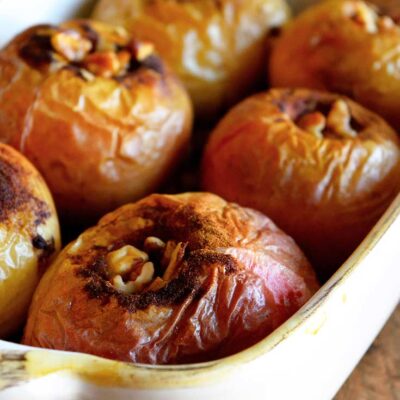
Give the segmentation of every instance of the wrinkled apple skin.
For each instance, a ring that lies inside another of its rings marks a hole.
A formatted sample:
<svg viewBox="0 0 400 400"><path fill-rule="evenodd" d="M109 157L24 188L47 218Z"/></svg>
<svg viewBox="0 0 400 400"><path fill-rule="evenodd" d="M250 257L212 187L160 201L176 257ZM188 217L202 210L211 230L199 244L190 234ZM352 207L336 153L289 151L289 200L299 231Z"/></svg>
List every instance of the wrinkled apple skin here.
<svg viewBox="0 0 400 400"><path fill-rule="evenodd" d="M297 311L317 290L318 284L311 266L293 240L279 229L261 213L229 203L214 195L205 193L189 193L180 195L153 195L133 204L127 205L103 217L98 225L86 231L63 251L42 280L34 298L24 336L23 343L35 346L84 352L119 360L153 364L171 364L209 361L235 353L261 340ZM140 249L147 236L156 236L164 241L171 240L187 243L185 256L178 272L162 289L130 295L124 295L115 291L104 273L104 255L110 247L130 244Z"/></svg>

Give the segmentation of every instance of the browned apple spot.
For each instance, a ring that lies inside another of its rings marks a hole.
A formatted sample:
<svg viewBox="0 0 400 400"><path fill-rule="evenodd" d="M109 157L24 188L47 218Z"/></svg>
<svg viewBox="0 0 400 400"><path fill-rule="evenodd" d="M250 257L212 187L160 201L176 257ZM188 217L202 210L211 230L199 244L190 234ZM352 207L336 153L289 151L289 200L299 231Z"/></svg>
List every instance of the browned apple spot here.
<svg viewBox="0 0 400 400"><path fill-rule="evenodd" d="M29 208L32 218L32 230L49 218L51 214L47 205L42 201L36 198L33 194L29 193L25 186L29 177L27 172L14 163L5 149L0 149L0 222L5 224L12 214L22 211Z"/></svg>
<svg viewBox="0 0 400 400"><path fill-rule="evenodd" d="M48 265L48 261L54 253L55 249L55 241L53 237L49 240L48 241L39 234L35 234L37 235L32 238L32 244L34 248L41 251L39 257L39 265L40 273L45 272L41 270L42 268Z"/></svg>
<svg viewBox="0 0 400 400"><path fill-rule="evenodd" d="M39 28L38 31L32 34L22 46L19 50L19 56L30 66L37 69L41 69L49 65L53 61L53 57L54 53L51 41L51 36L46 33L41 33Z"/></svg>

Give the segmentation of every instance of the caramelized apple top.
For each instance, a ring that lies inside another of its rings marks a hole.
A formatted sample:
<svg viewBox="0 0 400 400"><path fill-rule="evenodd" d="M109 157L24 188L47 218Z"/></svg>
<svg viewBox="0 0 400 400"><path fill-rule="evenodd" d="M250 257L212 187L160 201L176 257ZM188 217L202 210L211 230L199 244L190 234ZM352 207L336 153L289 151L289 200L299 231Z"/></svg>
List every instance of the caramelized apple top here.
<svg viewBox="0 0 400 400"><path fill-rule="evenodd" d="M41 25L31 28L21 39L19 47L19 56L33 68L46 72L53 72L63 69L68 69L74 71L86 80L91 80L97 76L105 78L121 78L135 71L141 66L158 70L158 72L162 72L162 65L155 53L153 45L149 43L131 39L123 27L112 27L102 23L91 21L77 20L64 23L59 26Z"/></svg>

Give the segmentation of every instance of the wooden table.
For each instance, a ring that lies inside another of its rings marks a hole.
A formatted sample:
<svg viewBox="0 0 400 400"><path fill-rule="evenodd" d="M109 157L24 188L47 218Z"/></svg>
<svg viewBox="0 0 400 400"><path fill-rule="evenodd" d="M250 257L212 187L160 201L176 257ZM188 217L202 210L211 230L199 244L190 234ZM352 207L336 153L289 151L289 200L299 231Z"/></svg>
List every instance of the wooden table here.
<svg viewBox="0 0 400 400"><path fill-rule="evenodd" d="M400 304L394 313L357 367L336 396L335 400L400 400Z"/></svg>

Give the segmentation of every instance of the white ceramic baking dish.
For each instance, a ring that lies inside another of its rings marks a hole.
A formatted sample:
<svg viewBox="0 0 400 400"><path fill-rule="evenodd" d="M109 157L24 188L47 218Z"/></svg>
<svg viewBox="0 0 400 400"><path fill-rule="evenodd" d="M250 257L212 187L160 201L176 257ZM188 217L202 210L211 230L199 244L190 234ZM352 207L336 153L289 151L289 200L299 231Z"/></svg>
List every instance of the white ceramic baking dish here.
<svg viewBox="0 0 400 400"><path fill-rule="evenodd" d="M238 354L221 360L193 365L169 366L151 366L122 363L82 354L35 349L0 340L0 400L38 399L43 400L79 399L194 400L198 399L217 400L224 398L231 400L286 399L325 400L333 397L376 336L400 299L400 269L398 263L400 256L400 195L372 231L350 258L303 308L272 334L256 345ZM41 22L56 22L79 14L91 4L92 0L0 0L0 45L26 26ZM313 0L293 0L296 9L300 9Z"/></svg>

